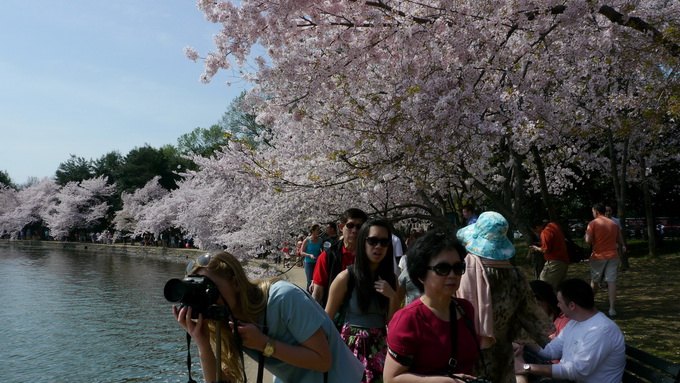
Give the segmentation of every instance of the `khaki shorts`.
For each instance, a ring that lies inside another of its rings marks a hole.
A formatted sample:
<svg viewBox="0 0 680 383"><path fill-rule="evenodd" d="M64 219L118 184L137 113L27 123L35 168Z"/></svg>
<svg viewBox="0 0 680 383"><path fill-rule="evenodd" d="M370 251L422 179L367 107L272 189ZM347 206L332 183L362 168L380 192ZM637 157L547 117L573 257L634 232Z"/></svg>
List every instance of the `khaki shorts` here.
<svg viewBox="0 0 680 383"><path fill-rule="evenodd" d="M606 282L616 282L617 274L617 269L620 262L620 258L614 258L612 259L598 260L590 261L591 277L591 281L598 283L605 281Z"/></svg>
<svg viewBox="0 0 680 383"><path fill-rule="evenodd" d="M564 280L567 274L568 264L562 261L556 260L547 260L541 272L540 276L540 280L544 281L548 283L556 290L557 285Z"/></svg>

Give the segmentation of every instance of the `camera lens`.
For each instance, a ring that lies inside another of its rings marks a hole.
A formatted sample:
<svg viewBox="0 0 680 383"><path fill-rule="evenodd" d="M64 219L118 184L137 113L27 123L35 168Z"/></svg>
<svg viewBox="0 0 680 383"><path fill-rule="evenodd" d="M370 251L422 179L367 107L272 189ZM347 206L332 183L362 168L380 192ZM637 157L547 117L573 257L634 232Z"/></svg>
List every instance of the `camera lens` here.
<svg viewBox="0 0 680 383"><path fill-rule="evenodd" d="M168 281L164 288L164 295L167 300L174 303L182 302L182 298L186 295L186 289L184 284L182 280L174 278Z"/></svg>

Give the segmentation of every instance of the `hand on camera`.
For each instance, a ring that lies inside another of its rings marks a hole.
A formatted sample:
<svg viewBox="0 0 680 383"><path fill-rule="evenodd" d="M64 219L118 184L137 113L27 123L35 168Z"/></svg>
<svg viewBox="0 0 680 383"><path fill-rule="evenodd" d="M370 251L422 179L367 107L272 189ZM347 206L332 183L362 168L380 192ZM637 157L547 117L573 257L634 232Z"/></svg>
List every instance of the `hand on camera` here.
<svg viewBox="0 0 680 383"><path fill-rule="evenodd" d="M173 306L173 313L176 319L180 324L195 341L200 341L207 337L207 327L202 315L199 315L198 320L195 322L191 319L192 315L192 308L189 306L182 307L181 309L176 306Z"/></svg>

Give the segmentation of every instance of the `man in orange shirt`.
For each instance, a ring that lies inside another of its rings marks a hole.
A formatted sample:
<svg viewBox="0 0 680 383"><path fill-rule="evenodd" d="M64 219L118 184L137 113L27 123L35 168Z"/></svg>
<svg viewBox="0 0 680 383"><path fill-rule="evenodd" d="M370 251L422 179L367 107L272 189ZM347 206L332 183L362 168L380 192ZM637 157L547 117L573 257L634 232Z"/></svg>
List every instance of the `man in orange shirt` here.
<svg viewBox="0 0 680 383"><path fill-rule="evenodd" d="M549 283L555 289L566 277L568 269L569 261L566 244L566 239L564 234L560 227L555 223L536 220L533 225L533 231L540 236L541 242L541 247L533 245L529 248L535 252L541 253L545 259L545 264L540 274L539 279Z"/></svg>
<svg viewBox="0 0 680 383"><path fill-rule="evenodd" d="M591 276L591 286L594 293L597 293L600 281L606 280L609 294L609 315L614 316L617 314L615 310L617 268L619 264L619 259L618 248L621 247L622 253L627 251L620 228L615 222L605 216L606 211L603 203L596 203L592 209L594 219L588 225L585 237L585 241L592 245L592 253L590 258Z"/></svg>

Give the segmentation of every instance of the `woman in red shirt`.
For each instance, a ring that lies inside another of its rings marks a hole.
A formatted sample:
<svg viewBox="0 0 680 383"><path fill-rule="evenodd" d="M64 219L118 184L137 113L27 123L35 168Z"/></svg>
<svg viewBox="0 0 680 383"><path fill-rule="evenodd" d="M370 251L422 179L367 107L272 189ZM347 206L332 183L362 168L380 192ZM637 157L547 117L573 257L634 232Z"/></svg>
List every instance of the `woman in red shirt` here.
<svg viewBox="0 0 680 383"><path fill-rule="evenodd" d="M420 238L410 247L407 256L407 269L413 282L424 295L397 312L389 323L387 340L389 356L386 360L384 371L384 382L388 383L396 381L398 377L408 376L410 382L431 381L433 376L441 376L440 382L462 382L461 378L474 379L471 375L479 354L478 338L473 325L473 308L471 303L464 299L452 298L459 287L461 276L465 271L465 264L461 261L465 251L454 236L442 232L430 231Z"/></svg>

